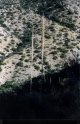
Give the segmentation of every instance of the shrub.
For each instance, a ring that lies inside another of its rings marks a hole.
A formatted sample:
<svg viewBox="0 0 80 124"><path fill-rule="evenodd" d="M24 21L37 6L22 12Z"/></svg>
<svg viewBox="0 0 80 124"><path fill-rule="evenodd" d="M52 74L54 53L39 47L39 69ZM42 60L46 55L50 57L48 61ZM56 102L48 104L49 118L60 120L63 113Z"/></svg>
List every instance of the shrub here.
<svg viewBox="0 0 80 124"><path fill-rule="evenodd" d="M3 63L0 59L0 65L3 65Z"/></svg>
<svg viewBox="0 0 80 124"><path fill-rule="evenodd" d="M47 32L45 35L45 38L50 39L50 36Z"/></svg>
<svg viewBox="0 0 80 124"><path fill-rule="evenodd" d="M79 36L78 34L77 39L80 39L80 35Z"/></svg>
<svg viewBox="0 0 80 124"><path fill-rule="evenodd" d="M59 56L62 58L66 57L65 56L65 54L63 53Z"/></svg>
<svg viewBox="0 0 80 124"><path fill-rule="evenodd" d="M29 62L29 60L27 59L25 59L25 62Z"/></svg>
<svg viewBox="0 0 80 124"><path fill-rule="evenodd" d="M34 67L37 71L38 70L41 68L37 65L34 65Z"/></svg>
<svg viewBox="0 0 80 124"><path fill-rule="evenodd" d="M0 71L1 73L2 69L0 66Z"/></svg>
<svg viewBox="0 0 80 124"><path fill-rule="evenodd" d="M53 54L53 55L57 54L57 51L53 51L49 54Z"/></svg>
<svg viewBox="0 0 80 124"><path fill-rule="evenodd" d="M53 56L53 59L56 60L57 58L57 56Z"/></svg>
<svg viewBox="0 0 80 124"><path fill-rule="evenodd" d="M23 67L23 62L19 62L15 65L22 67Z"/></svg>
<svg viewBox="0 0 80 124"><path fill-rule="evenodd" d="M65 26L71 29L71 30L75 30L76 28L75 24L70 20L71 21L64 22L59 20L58 18L54 17L53 20L54 21L62 25L63 26Z"/></svg>

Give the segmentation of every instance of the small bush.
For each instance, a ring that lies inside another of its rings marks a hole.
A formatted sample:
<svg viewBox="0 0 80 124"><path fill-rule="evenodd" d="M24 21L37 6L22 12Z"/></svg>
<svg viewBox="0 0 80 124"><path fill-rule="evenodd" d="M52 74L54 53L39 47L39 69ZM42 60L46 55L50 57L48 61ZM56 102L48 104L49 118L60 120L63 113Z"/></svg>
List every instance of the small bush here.
<svg viewBox="0 0 80 124"><path fill-rule="evenodd" d="M34 67L37 71L38 70L41 68L37 65L34 65Z"/></svg>
<svg viewBox="0 0 80 124"><path fill-rule="evenodd" d="M59 56L62 58L66 57L65 56L65 54L63 53Z"/></svg>
<svg viewBox="0 0 80 124"><path fill-rule="evenodd" d="M0 59L0 65L3 65L3 63Z"/></svg>
<svg viewBox="0 0 80 124"><path fill-rule="evenodd" d="M25 62L29 62L29 60L27 59L25 59Z"/></svg>
<svg viewBox="0 0 80 124"><path fill-rule="evenodd" d="M45 34L45 38L50 39L51 36L47 33Z"/></svg>
<svg viewBox="0 0 80 124"><path fill-rule="evenodd" d="M22 67L23 67L23 62L19 62L15 65Z"/></svg>
<svg viewBox="0 0 80 124"><path fill-rule="evenodd" d="M1 73L2 69L0 66L0 71Z"/></svg>
<svg viewBox="0 0 80 124"><path fill-rule="evenodd" d="M53 59L56 60L57 58L57 56L53 56Z"/></svg>

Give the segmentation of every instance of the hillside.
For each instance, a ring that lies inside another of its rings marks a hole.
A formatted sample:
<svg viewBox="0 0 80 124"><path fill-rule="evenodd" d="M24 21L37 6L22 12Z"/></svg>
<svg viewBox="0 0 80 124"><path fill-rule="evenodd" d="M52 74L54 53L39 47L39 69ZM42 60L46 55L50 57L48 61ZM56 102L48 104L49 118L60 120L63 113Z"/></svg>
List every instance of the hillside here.
<svg viewBox="0 0 80 124"><path fill-rule="evenodd" d="M65 120L70 120L71 123L71 120L76 120L78 121L80 117L80 76L80 72L79 74L80 65L78 64L76 64L72 67L68 67L64 69L59 72L49 74L45 75L45 80L46 81L42 80L42 76L35 77L33 80L31 91L30 93L30 81L26 81L25 84L21 85L18 84L17 86L15 85L12 87L10 83L6 83L0 87L0 119L3 120L21 120L34 120L38 119L41 123L41 120L49 120L47 119L55 120L55 119L59 121L60 119L60 121L64 119ZM50 76L52 81L51 83L50 81ZM61 79L61 83L59 79L59 77ZM5 92L1 92L1 90L3 91ZM14 90L11 90L12 89Z"/></svg>
<svg viewBox="0 0 80 124"><path fill-rule="evenodd" d="M7 81L12 81L16 83L22 83L27 80L30 80L31 76L31 71L32 73L32 77L35 77L42 74L41 52L41 43L42 25L41 20L42 22L42 14L44 11L44 17L45 27L44 34L45 32L44 53L44 72L47 73L52 71L53 70L55 72L61 70L66 64L70 66L70 65L75 63L77 61L79 64L80 60L80 29L79 31L80 25L80 2L77 0L73 0L69 1L69 0L64 1L57 0L56 2L51 0L50 1L46 0L45 2L32 0L31 1L25 0L15 0L17 1L10 0L6 0L4 1L0 0L0 52L0 84L4 84ZM33 66L31 69L31 58L32 48L31 44L32 36L32 25L34 25L34 53Z"/></svg>

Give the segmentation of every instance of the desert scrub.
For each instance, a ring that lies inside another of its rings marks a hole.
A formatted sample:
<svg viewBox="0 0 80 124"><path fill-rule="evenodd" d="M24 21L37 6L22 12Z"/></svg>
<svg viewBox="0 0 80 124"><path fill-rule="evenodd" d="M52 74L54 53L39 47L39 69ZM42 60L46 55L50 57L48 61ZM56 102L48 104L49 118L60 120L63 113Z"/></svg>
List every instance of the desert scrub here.
<svg viewBox="0 0 80 124"><path fill-rule="evenodd" d="M17 66L23 67L23 61L22 63L21 61L17 63L16 66Z"/></svg>
<svg viewBox="0 0 80 124"><path fill-rule="evenodd" d="M41 55L39 54L37 54L36 57L40 59L41 59Z"/></svg>
<svg viewBox="0 0 80 124"><path fill-rule="evenodd" d="M57 56L53 56L53 60L56 60L57 58Z"/></svg>
<svg viewBox="0 0 80 124"><path fill-rule="evenodd" d="M1 59L0 61L0 65L4 65L3 61Z"/></svg>
<svg viewBox="0 0 80 124"><path fill-rule="evenodd" d="M55 43L58 45L62 45L64 43L60 42Z"/></svg>
<svg viewBox="0 0 80 124"><path fill-rule="evenodd" d="M60 32L58 35L57 33L57 37L61 37L62 35Z"/></svg>
<svg viewBox="0 0 80 124"><path fill-rule="evenodd" d="M0 55L6 56L5 55L3 52L0 52Z"/></svg>
<svg viewBox="0 0 80 124"><path fill-rule="evenodd" d="M51 71L51 67L48 63L45 67L45 68L47 71L47 72ZM42 70L41 69L41 71L42 71Z"/></svg>
<svg viewBox="0 0 80 124"><path fill-rule="evenodd" d="M24 46L22 45L24 44L20 43L17 45L17 48L12 48L12 51L17 53L22 51Z"/></svg>
<svg viewBox="0 0 80 124"><path fill-rule="evenodd" d="M23 58L18 59L21 61L22 61L25 59Z"/></svg>
<svg viewBox="0 0 80 124"><path fill-rule="evenodd" d="M29 59L25 59L25 62L29 62Z"/></svg>
<svg viewBox="0 0 80 124"><path fill-rule="evenodd" d="M65 37L64 44L67 48L69 45L70 39L66 38Z"/></svg>
<svg viewBox="0 0 80 124"><path fill-rule="evenodd" d="M41 60L40 62L39 60L38 64L42 64Z"/></svg>
<svg viewBox="0 0 80 124"><path fill-rule="evenodd" d="M79 43L74 42L76 43L71 43L72 46L75 46Z"/></svg>
<svg viewBox="0 0 80 124"><path fill-rule="evenodd" d="M61 65L59 64L55 64L55 67L59 67Z"/></svg>
<svg viewBox="0 0 80 124"><path fill-rule="evenodd" d="M54 26L52 25L51 24L48 28L50 31L55 32Z"/></svg>
<svg viewBox="0 0 80 124"><path fill-rule="evenodd" d="M12 89L13 81L7 81L2 85L0 87L0 92L8 92L12 91Z"/></svg>
<svg viewBox="0 0 80 124"><path fill-rule="evenodd" d="M0 87L0 93L6 93L11 92L15 92L16 87L17 88L21 88L23 86L17 82L16 83L13 79L12 81L7 81L2 85Z"/></svg>
<svg viewBox="0 0 80 124"><path fill-rule="evenodd" d="M46 39L50 39L51 38L50 34L46 33L45 32L45 37Z"/></svg>
<svg viewBox="0 0 80 124"><path fill-rule="evenodd" d="M55 49L56 51L57 47L55 46L54 46L50 48L54 50Z"/></svg>
<svg viewBox="0 0 80 124"><path fill-rule="evenodd" d="M23 67L28 68L28 65L25 65L27 66L25 66Z"/></svg>
<svg viewBox="0 0 80 124"><path fill-rule="evenodd" d="M63 53L59 56L62 58L66 57L65 56L65 54Z"/></svg>
<svg viewBox="0 0 80 124"><path fill-rule="evenodd" d="M69 51L67 49L58 47L57 50L58 50L62 53L65 53Z"/></svg>
<svg viewBox="0 0 80 124"><path fill-rule="evenodd" d="M60 24L60 25L65 26L71 30L75 31L76 29L76 27L74 23L72 23L74 22L70 20L69 22L69 20L66 22L60 21L58 18L54 17L53 16L53 21L54 21Z"/></svg>
<svg viewBox="0 0 80 124"><path fill-rule="evenodd" d="M36 61L37 61L37 57L34 57L33 60Z"/></svg>
<svg viewBox="0 0 80 124"><path fill-rule="evenodd" d="M49 53L52 54L54 55L57 54L57 51L53 51Z"/></svg>
<svg viewBox="0 0 80 124"><path fill-rule="evenodd" d="M24 53L21 57L24 59L25 57Z"/></svg>
<svg viewBox="0 0 80 124"><path fill-rule="evenodd" d="M54 42L55 44L56 40L53 36L53 44Z"/></svg>
<svg viewBox="0 0 80 124"><path fill-rule="evenodd" d="M44 65L48 65L48 62L46 61L44 61Z"/></svg>
<svg viewBox="0 0 80 124"><path fill-rule="evenodd" d="M39 70L40 69L39 65L34 65L36 64L33 65L36 70Z"/></svg>
<svg viewBox="0 0 80 124"><path fill-rule="evenodd" d="M0 67L0 73L2 70L1 65Z"/></svg>
<svg viewBox="0 0 80 124"><path fill-rule="evenodd" d="M78 34L77 39L80 39L80 35L79 36Z"/></svg>
<svg viewBox="0 0 80 124"><path fill-rule="evenodd" d="M37 53L40 52L40 51L41 50L37 49L33 52Z"/></svg>

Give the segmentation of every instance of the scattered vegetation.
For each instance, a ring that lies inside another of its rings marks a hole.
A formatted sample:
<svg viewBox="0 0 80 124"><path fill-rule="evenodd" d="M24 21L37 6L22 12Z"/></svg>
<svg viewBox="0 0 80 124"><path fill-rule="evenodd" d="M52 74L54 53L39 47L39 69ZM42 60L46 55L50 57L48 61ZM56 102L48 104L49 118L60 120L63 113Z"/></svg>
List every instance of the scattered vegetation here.
<svg viewBox="0 0 80 124"><path fill-rule="evenodd" d="M76 26L75 25L72 21L70 22L65 22L61 21L55 17L53 17L53 21L57 22L58 23L63 26L65 26L74 31L76 30Z"/></svg>
<svg viewBox="0 0 80 124"><path fill-rule="evenodd" d="M62 4L63 2L59 0L49 0L51 1L44 0L47 2L45 2L41 0L37 2L40 4L36 4L36 1L32 0L31 2L28 0L24 3L25 0L21 1L21 0L19 1L22 3L22 7L27 10L24 12L23 13L22 8L18 7L17 6L14 12L13 11L11 7L8 12L6 14L6 22L10 21L10 24L8 28L8 26L5 22L4 17L5 13L3 14L2 12L0 19L0 24L6 31L10 31L11 34L10 39L11 37L10 42L4 49L6 52L7 53L12 52L14 55L17 54L22 57L18 59L20 61L16 64L17 63L15 61L15 65L19 67L23 67L29 68L30 65L27 64L31 62L31 48L32 28L33 22L34 24L34 47L35 47L34 51L34 55L33 59L35 62L34 67L37 71L40 70L41 64L42 64L41 59L42 61L41 50L41 37L42 33L41 20L41 16L39 16L37 14L34 14L36 10L36 13L38 13L40 15L43 13L47 23L45 23L46 27L45 28L45 43L44 50L46 53L43 60L44 60L44 63L43 63L46 70L50 71L51 69L51 65L46 61L46 57L47 55L50 56L53 61L57 61L58 57L58 53L59 53L59 57L64 58L66 53L68 52L68 49L71 49L73 44L74 47L78 43L72 42L71 46L69 43L72 41L68 38L68 30L74 30L74 32L76 28L75 23L76 22L72 20L71 15L73 14L71 10L67 10L67 15L66 15L65 15L63 10L65 10L64 5ZM32 11L35 7L35 10L33 13L31 13L28 16L27 13L28 11ZM3 40L5 40L5 43L8 42L8 36L5 36ZM20 12L18 16L14 17L14 13L15 15L17 11ZM63 18L59 18L58 12L61 12L61 14ZM15 37L19 39L21 40L17 43L16 42ZM5 55L2 51L2 53L0 53L4 58L5 56ZM2 65L4 64L2 60L0 61L0 65ZM24 49L26 51L25 56L23 54L24 50L23 52ZM0 40L1 45L4 42ZM80 37L78 34L77 39L79 39ZM16 17L17 22L16 24L15 19ZM2 71L2 69L0 66L0 71ZM5 83L9 85L10 82ZM50 48L48 44L48 42L50 44ZM57 16L56 18L56 13L57 11ZM27 50L27 48L28 44L29 46ZM22 68L22 69L23 71L24 73L24 69ZM33 15L35 18L32 18ZM54 10L58 10L56 11L54 12ZM31 17L31 14L33 14L32 16ZM53 66L55 66L54 63ZM10 71L9 71L10 73L12 72ZM19 74L21 74L20 71ZM31 20L34 20L34 22L33 21ZM11 31L10 29L11 26ZM58 68L58 63L57 66ZM50 43L51 41L51 45ZM28 56L28 60L27 58ZM24 63L25 61L25 65ZM51 62L50 64L52 64ZM66 17L67 16L67 19ZM19 27L20 26L22 27ZM47 52L48 51L50 52Z"/></svg>

